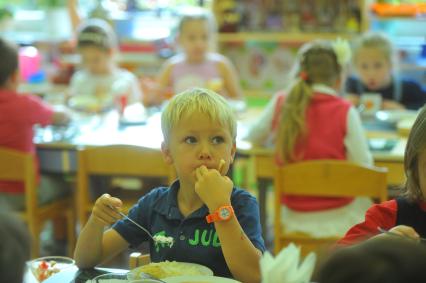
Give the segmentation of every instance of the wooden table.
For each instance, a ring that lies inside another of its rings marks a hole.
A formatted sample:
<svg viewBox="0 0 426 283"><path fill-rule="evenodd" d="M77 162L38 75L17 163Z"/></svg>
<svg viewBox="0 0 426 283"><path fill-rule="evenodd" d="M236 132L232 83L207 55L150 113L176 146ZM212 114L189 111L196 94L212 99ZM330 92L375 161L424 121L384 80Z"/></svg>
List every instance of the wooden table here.
<svg viewBox="0 0 426 283"><path fill-rule="evenodd" d="M38 129L34 140L36 144L40 160L41 170L49 172L73 173L77 170L76 157L76 149L84 147L98 146L116 144L125 144L136 145L160 150L160 146L163 139L161 128L161 116L160 112L154 112L148 118L145 124L141 125L124 126L119 123L118 115L115 111L100 116L79 114L71 125L65 128L49 126L44 129ZM396 146L389 151L372 151L376 166L386 166L389 170L389 184L400 184L404 179L402 167L404 150L406 142L406 138L399 137L396 132L375 130L366 132L369 139L375 139L379 138L396 140ZM251 109L241 115L238 125L237 152L242 156L251 156L256 155L265 156L274 154L271 149L259 148L254 147L248 142L241 139L245 134L248 125L256 116L258 109Z"/></svg>

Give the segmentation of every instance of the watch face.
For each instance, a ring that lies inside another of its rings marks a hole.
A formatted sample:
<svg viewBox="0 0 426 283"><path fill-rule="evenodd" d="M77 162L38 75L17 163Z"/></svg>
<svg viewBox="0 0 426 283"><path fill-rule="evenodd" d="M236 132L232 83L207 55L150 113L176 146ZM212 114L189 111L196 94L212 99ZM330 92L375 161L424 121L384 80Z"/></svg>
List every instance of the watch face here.
<svg viewBox="0 0 426 283"><path fill-rule="evenodd" d="M220 208L219 214L220 218L224 219L228 219L229 218L231 214L228 208L222 208L221 210Z"/></svg>

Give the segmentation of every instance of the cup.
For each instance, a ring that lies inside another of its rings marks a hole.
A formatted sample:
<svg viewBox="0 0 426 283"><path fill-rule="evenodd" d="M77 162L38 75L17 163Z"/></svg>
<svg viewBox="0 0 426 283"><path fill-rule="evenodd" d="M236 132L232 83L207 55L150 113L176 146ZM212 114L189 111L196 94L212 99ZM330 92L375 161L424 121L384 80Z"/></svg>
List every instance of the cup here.
<svg viewBox="0 0 426 283"><path fill-rule="evenodd" d="M373 115L382 108L382 103L383 99L380 93L363 93L360 98L360 105L361 105L363 109L362 113L368 115Z"/></svg>
<svg viewBox="0 0 426 283"><path fill-rule="evenodd" d="M123 283L126 282L128 282L126 274L114 273L106 273L108 274L103 274L98 276L93 279L92 280L93 283L99 283L111 281L112 283L114 279L115 280L118 282L123 281Z"/></svg>
<svg viewBox="0 0 426 283"><path fill-rule="evenodd" d="M20 76L27 83L30 78L30 77L37 73L40 69L41 65L41 55L37 48L33 46L26 46L28 47L23 47L19 49L18 55Z"/></svg>

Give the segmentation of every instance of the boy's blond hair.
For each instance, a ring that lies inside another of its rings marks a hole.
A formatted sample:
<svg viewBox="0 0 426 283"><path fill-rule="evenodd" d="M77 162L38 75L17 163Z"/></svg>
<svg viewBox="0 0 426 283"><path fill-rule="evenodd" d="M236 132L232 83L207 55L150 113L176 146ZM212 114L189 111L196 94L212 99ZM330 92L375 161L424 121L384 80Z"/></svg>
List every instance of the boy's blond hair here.
<svg viewBox="0 0 426 283"><path fill-rule="evenodd" d="M358 55L360 50L366 48L372 48L379 49L386 58L390 64L395 64L395 52L391 40L384 34L376 32L369 32L362 35L354 42L353 47L353 61L356 62Z"/></svg>
<svg viewBox="0 0 426 283"><path fill-rule="evenodd" d="M173 97L163 112L161 119L161 126L165 142L168 143L169 141L172 128L176 126L183 117L197 113L207 114L212 121L220 123L223 126L228 128L235 143L237 128L236 118L232 109L224 98L220 95L210 90L201 88L191 88L178 94Z"/></svg>

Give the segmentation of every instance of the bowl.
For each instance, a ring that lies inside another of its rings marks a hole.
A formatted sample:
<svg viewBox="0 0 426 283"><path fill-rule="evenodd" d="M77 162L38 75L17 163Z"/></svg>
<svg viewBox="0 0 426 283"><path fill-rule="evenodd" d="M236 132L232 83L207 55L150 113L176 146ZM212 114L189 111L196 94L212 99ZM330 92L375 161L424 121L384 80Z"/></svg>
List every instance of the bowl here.
<svg viewBox="0 0 426 283"><path fill-rule="evenodd" d="M90 281L92 283L107 283L105 282L114 283L126 283L130 282L127 279L127 274L123 273L108 273L106 274L102 274L97 276Z"/></svg>
<svg viewBox="0 0 426 283"><path fill-rule="evenodd" d="M38 282L42 282L54 274L72 267L75 266L75 262L72 258L60 256L48 256L44 257L38 258L28 262L28 267Z"/></svg>

